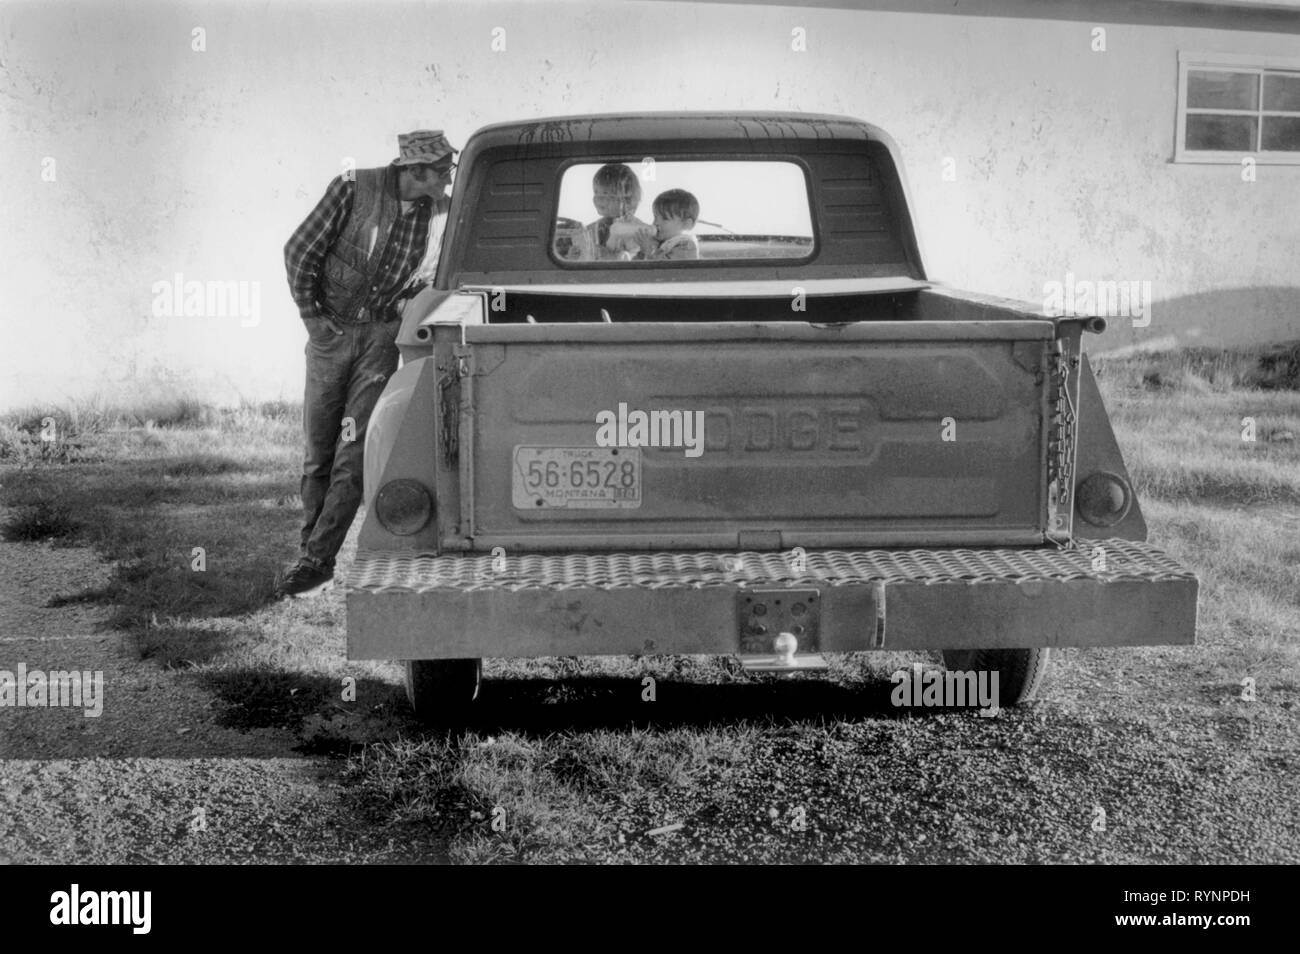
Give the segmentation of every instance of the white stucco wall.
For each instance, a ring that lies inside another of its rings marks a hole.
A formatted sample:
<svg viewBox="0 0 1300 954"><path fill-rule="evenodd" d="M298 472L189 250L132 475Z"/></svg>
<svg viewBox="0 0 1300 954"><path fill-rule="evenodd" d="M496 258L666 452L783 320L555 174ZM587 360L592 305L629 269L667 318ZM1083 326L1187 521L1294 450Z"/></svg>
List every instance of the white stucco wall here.
<svg viewBox="0 0 1300 954"><path fill-rule="evenodd" d="M788 109L849 114L884 126L901 146L929 273L960 287L1040 302L1046 281L1080 278L1150 280L1156 300L1149 328L1114 322L1101 344L1112 348L1145 341L1258 341L1300 337L1300 166L1259 166L1257 182L1244 183L1236 166L1172 165L1179 49L1300 57L1297 35L1065 21L626 0L598 4L46 3L0 5L0 254L0 407L99 396L128 399L164 388L222 401L301 396L304 334L285 286L281 246L349 156L362 167L390 161L399 130L441 126L458 146L483 123L545 115L651 109ZM179 273L187 280L260 282L260 322L248 328L238 317L154 317L152 286ZM1106 53L1092 51L1092 28L1106 26ZM791 51L791 30L806 30L807 52ZM506 51L490 48L495 27L505 27ZM206 51L191 50L195 27L206 30ZM953 157L957 181L943 181L944 157Z"/></svg>

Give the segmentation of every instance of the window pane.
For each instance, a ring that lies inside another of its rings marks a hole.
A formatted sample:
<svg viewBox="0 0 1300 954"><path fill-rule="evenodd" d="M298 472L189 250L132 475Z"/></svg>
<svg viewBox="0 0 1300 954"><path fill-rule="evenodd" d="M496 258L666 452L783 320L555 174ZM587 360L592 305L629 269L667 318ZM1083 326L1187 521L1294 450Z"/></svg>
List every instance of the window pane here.
<svg viewBox="0 0 1300 954"><path fill-rule="evenodd" d="M1256 144L1257 117L1250 116L1201 114L1189 114L1186 118L1186 139L1185 148L1189 150L1224 150L1244 152L1255 152Z"/></svg>
<svg viewBox="0 0 1300 954"><path fill-rule="evenodd" d="M1262 149L1267 150L1300 152L1300 118L1286 117L1264 117Z"/></svg>
<svg viewBox="0 0 1300 954"><path fill-rule="evenodd" d="M1237 73L1196 70L1189 70L1187 84L1187 106L1191 108L1258 109L1258 97L1259 75L1252 73Z"/></svg>
<svg viewBox="0 0 1300 954"><path fill-rule="evenodd" d="M560 185L559 210L552 243L556 257L567 262L609 262L658 263L707 259L800 259L812 255L813 235L806 179L801 167L784 161L658 161L650 164L637 157L624 162L573 165L566 170ZM660 215L656 216L655 201L660 199Z"/></svg>
<svg viewBox="0 0 1300 954"><path fill-rule="evenodd" d="M1264 79L1264 108L1268 110L1291 111L1300 111L1300 73L1266 73Z"/></svg>

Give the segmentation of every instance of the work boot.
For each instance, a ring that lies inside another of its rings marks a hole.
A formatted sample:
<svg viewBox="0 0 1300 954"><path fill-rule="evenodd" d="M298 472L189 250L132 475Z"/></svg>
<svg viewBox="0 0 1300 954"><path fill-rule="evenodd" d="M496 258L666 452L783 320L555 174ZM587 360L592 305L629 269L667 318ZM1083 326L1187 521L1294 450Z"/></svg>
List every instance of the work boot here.
<svg viewBox="0 0 1300 954"><path fill-rule="evenodd" d="M285 574L277 589L277 597L304 598L318 596L331 585L334 574L333 568L319 565L312 561L303 559Z"/></svg>

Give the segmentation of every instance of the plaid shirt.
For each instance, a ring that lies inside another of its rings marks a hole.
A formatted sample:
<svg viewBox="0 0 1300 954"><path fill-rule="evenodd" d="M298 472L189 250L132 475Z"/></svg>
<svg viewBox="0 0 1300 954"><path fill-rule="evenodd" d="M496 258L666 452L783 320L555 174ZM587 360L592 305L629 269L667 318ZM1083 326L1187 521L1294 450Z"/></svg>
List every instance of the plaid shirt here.
<svg viewBox="0 0 1300 954"><path fill-rule="evenodd" d="M286 264L291 294L304 319L330 317L351 321L354 316L327 316L318 300L318 279L328 252L340 234L353 205L355 182L340 175L331 182L323 198L293 234L285 248ZM425 256L432 206L431 198L421 196L406 213L399 212L380 260L373 287L364 304L373 318L382 320L389 305L404 287Z"/></svg>

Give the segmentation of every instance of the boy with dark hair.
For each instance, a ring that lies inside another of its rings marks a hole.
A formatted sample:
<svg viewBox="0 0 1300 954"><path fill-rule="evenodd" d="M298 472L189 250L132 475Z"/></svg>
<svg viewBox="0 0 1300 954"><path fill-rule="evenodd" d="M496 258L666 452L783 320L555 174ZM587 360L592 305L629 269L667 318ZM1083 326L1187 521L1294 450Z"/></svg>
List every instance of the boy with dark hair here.
<svg viewBox="0 0 1300 954"><path fill-rule="evenodd" d="M700 258L698 243L693 233L699 214L699 202L692 193L680 189L672 189L661 193L653 202L654 223L653 230L643 230L638 236L646 260L691 260Z"/></svg>

